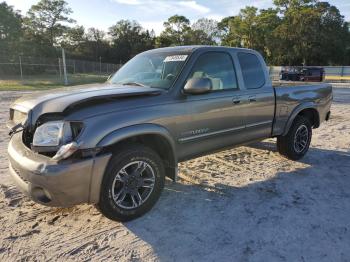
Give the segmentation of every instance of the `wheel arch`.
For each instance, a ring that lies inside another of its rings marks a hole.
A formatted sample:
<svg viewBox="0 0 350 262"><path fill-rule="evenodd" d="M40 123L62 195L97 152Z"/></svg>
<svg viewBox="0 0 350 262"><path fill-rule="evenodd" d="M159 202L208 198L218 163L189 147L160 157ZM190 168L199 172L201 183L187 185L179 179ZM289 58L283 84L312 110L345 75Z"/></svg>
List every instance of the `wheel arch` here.
<svg viewBox="0 0 350 262"><path fill-rule="evenodd" d="M302 116L306 118L310 121L311 126L314 128L318 128L320 125L320 118L316 103L306 103L300 105L294 109L289 118L286 125L284 130L283 135L286 135L291 127L293 123L293 122L297 116Z"/></svg>
<svg viewBox="0 0 350 262"><path fill-rule="evenodd" d="M137 143L142 144L152 149L159 154L165 165L166 172L166 176L170 178L175 181L177 173L177 164L178 162L175 148L175 144L173 139L169 131L165 128L161 126L154 124L143 124L139 125L135 125L119 129L112 132L108 134L103 138L100 141L96 146L111 151L116 150L121 147L125 146L130 143Z"/></svg>

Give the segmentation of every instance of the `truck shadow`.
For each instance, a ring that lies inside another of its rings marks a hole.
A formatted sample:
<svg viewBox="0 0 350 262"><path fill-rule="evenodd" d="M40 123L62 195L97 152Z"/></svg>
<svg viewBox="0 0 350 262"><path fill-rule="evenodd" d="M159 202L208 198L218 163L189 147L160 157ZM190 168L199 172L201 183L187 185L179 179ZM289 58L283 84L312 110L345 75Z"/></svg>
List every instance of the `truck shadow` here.
<svg viewBox="0 0 350 262"><path fill-rule="evenodd" d="M306 163L314 168L328 168L336 163L336 168L350 168L350 151L348 152L331 150L323 149L312 147L310 147L306 155L301 159L296 162ZM276 143L268 141L263 141L256 143L250 144L249 147L264 150L268 150L273 152L277 152Z"/></svg>
<svg viewBox="0 0 350 262"><path fill-rule="evenodd" d="M188 184L183 180L176 184L168 182L159 203L153 210L141 218L125 224L128 229L151 246L161 261L251 261L340 261L350 257L350 219L350 177L348 173L350 165L350 153L312 148L303 161L307 167L290 172L279 172L270 179L251 183L243 187L236 187L218 183L213 186ZM263 142L251 145L251 147L268 150L274 150L274 143Z"/></svg>

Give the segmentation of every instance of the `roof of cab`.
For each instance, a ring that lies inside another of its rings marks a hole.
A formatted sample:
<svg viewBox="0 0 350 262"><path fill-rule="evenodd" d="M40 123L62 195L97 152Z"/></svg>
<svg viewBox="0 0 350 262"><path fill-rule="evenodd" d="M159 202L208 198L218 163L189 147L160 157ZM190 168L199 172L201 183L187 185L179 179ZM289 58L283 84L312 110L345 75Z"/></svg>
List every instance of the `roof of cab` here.
<svg viewBox="0 0 350 262"><path fill-rule="evenodd" d="M190 53L200 49L215 50L229 49L242 50L249 50L251 49L239 48L235 47L219 46L200 45L192 45L190 46L181 46L167 47L154 49L146 51L147 52L155 52L159 51L170 52L188 52Z"/></svg>

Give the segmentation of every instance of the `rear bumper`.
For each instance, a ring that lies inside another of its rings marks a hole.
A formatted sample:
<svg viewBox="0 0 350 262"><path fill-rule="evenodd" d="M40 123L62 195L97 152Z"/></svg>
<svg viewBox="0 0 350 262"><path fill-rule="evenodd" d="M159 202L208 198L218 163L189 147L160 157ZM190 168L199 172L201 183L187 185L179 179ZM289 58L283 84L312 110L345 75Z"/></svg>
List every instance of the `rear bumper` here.
<svg viewBox="0 0 350 262"><path fill-rule="evenodd" d="M50 158L36 153L30 150L23 144L20 133L13 136L9 143L8 150L10 165L9 169L14 182L21 191L33 200L38 203L49 206L55 206L66 207L82 203L97 203L99 199L100 187L105 168L110 158L110 154L82 160L67 160L59 162L54 161Z"/></svg>

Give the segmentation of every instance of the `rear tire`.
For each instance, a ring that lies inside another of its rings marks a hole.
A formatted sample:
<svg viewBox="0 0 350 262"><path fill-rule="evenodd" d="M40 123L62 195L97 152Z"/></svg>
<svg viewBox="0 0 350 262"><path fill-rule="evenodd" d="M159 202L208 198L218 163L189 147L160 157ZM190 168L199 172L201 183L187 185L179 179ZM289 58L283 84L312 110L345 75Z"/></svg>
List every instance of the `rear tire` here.
<svg viewBox="0 0 350 262"><path fill-rule="evenodd" d="M131 220L141 216L150 210L155 204L159 198L164 186L165 176L164 165L158 154L151 149L142 145L131 145L126 149L122 149L113 155L109 163L104 175L101 187L100 199L97 208L103 215L112 220L122 222Z"/></svg>
<svg viewBox="0 0 350 262"><path fill-rule="evenodd" d="M301 116L297 116L294 121L288 132L286 136L277 136L277 148L279 153L289 159L294 160L298 160L302 158L307 152L309 148L312 136L312 128L310 123L308 119Z"/></svg>

